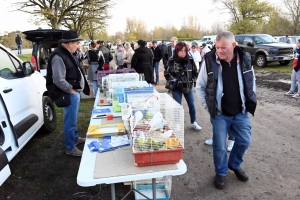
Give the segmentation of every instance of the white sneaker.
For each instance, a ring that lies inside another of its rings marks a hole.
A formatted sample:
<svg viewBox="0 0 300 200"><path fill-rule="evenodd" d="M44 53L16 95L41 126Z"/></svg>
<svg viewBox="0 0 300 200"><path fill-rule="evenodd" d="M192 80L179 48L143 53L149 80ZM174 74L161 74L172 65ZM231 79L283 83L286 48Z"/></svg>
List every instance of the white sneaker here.
<svg viewBox="0 0 300 200"><path fill-rule="evenodd" d="M194 122L192 125L191 123L192 127L193 128L196 130L201 130L202 128L196 123L198 122Z"/></svg>
<svg viewBox="0 0 300 200"><path fill-rule="evenodd" d="M231 151L234 145L235 141L231 140L229 140L227 150L229 153Z"/></svg>
<svg viewBox="0 0 300 200"><path fill-rule="evenodd" d="M213 138L209 138L211 139L205 140L205 144L208 145L213 145Z"/></svg>

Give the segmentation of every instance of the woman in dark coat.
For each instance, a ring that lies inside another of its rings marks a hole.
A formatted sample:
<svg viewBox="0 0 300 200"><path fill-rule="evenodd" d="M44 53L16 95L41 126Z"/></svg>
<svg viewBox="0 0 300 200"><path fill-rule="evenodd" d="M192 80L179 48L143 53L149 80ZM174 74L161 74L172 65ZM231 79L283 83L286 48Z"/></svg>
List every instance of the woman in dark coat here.
<svg viewBox="0 0 300 200"><path fill-rule="evenodd" d="M181 105L182 96L184 96L188 105L189 109L190 118L191 126L196 130L200 130L201 128L196 121L196 110L195 105L193 88L195 85L198 75L197 68L192 57L188 53L188 48L186 44L182 42L176 44L173 57L169 58L166 71L164 71L164 75L167 81L166 88L172 90L172 95L175 100Z"/></svg>
<svg viewBox="0 0 300 200"><path fill-rule="evenodd" d="M144 80L150 84L152 80L152 72L151 68L153 63L153 54L149 51L152 51L146 47L146 42L142 40L139 40L138 43L138 48L136 49L131 62L131 67L136 70L135 71L141 75L143 81Z"/></svg>

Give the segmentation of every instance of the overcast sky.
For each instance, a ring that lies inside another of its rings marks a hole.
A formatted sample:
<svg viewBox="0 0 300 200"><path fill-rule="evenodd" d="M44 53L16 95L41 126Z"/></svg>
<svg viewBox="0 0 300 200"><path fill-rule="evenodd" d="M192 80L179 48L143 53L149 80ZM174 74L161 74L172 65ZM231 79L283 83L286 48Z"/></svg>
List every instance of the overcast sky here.
<svg viewBox="0 0 300 200"><path fill-rule="evenodd" d="M144 20L149 30L153 29L156 26L164 26L168 24L174 25L176 28L180 28L183 23L183 19L188 17L190 15L196 15L202 27L206 29L210 29L211 25L216 22L225 23L229 17L225 14L221 14L215 10L211 0L115 0L117 3L111 11L112 19L108 19L108 33L113 34L117 31L124 31L126 24L126 17L133 18L134 16L138 19ZM30 18L30 15L19 11L11 12L9 11L13 10L12 3L23 0L0 0L1 4L0 9L0 34L6 31L13 31L18 30L22 31L34 29L37 29L38 27L29 22ZM273 5L278 4L281 0L270 0ZM42 28L50 28L46 25L41 25Z"/></svg>

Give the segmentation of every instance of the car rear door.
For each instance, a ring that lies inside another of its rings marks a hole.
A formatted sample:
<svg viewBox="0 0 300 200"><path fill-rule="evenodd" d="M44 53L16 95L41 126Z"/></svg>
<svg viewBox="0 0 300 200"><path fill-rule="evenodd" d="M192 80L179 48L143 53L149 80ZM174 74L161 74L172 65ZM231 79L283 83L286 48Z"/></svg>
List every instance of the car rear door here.
<svg viewBox="0 0 300 200"><path fill-rule="evenodd" d="M0 92L5 106L8 112L8 117L13 127L14 131L14 136L16 140L16 146L23 146L36 132L43 124L43 120L41 116L43 116L42 105L42 98L39 98L39 95L36 88L32 79L35 74L32 74L28 76L24 76L22 65L22 62L4 49L0 47L0 77L1 81L0 88Z"/></svg>

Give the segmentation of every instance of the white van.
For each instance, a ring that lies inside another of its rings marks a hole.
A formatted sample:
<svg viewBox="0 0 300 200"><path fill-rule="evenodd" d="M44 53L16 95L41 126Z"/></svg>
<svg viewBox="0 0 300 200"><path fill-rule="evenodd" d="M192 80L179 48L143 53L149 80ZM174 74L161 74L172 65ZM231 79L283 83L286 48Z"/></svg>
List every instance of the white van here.
<svg viewBox="0 0 300 200"><path fill-rule="evenodd" d="M210 40L212 42L214 42L216 39L217 35L210 35L206 36L203 36L201 40L200 41L202 46L202 43L205 43Z"/></svg>

